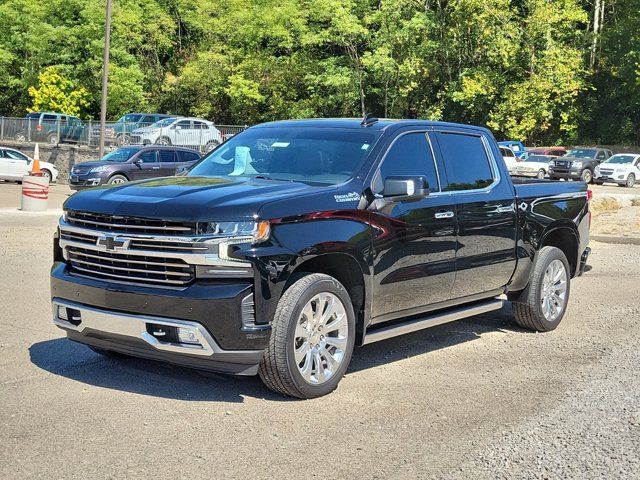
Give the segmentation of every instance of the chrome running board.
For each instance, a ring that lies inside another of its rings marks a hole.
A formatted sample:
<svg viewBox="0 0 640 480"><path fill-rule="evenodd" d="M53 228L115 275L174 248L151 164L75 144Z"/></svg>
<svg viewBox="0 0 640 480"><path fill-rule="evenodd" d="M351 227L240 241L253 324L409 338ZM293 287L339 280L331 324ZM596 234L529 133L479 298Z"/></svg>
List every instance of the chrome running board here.
<svg viewBox="0 0 640 480"><path fill-rule="evenodd" d="M433 314L422 318L414 319L401 323L375 329L370 333L366 334L362 345L364 345L435 326L492 311L498 310L503 306L504 300L500 299L494 299L481 303L477 303L470 307L464 307Z"/></svg>

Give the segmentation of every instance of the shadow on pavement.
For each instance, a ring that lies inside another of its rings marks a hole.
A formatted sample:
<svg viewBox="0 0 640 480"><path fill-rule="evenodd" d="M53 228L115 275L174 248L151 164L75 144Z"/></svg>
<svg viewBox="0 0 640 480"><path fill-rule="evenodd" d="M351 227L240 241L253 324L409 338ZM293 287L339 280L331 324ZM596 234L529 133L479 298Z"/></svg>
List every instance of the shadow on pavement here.
<svg viewBox="0 0 640 480"><path fill-rule="evenodd" d="M221 401L241 404L245 397L261 398L266 400L281 401L293 400L270 391L261 383L258 377L238 377L215 374L138 358L109 359L93 352L87 347L63 338L34 343L29 349L31 362L40 368L54 374L93 386L150 396L190 401ZM456 345L480 338L483 333L507 330L519 330L511 319L510 306L506 305L502 310L481 315L465 320L447 324L383 341L355 349L348 373L352 374L371 368Z"/></svg>

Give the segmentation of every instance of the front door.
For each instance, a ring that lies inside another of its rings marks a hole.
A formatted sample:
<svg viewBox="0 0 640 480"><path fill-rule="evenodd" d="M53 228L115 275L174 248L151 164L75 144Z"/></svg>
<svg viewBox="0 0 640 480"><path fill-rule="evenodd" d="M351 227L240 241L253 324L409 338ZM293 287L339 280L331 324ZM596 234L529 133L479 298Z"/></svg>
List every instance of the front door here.
<svg viewBox="0 0 640 480"><path fill-rule="evenodd" d="M5 154L7 165L7 172L8 178L17 179L21 179L25 175L27 175L29 168L29 158L25 155L19 152L11 150L5 150Z"/></svg>
<svg viewBox="0 0 640 480"><path fill-rule="evenodd" d="M158 177L161 176L160 171L160 166L156 149L149 150L146 150L138 154L137 158L134 160L136 163L136 168L132 169L132 176L131 180L135 180Z"/></svg>
<svg viewBox="0 0 640 480"><path fill-rule="evenodd" d="M418 175L425 176L429 184L430 195L418 201L389 203L382 208L372 212L372 224L376 233L373 240L374 293L372 303L372 322L376 323L422 312L428 306L449 299L455 276L456 221L454 208L451 204L450 196L441 194L441 183L429 136L425 131L407 131L396 138L383 159L379 171L373 176L372 187L373 193L380 193L387 176Z"/></svg>
<svg viewBox="0 0 640 480"><path fill-rule="evenodd" d="M493 152L487 138L475 133L455 132L439 132L435 134L449 184L444 188L449 192L456 206L457 221L458 225L456 262L457 268L456 281L450 297L456 299L492 291L499 289L508 283L515 268L516 256L516 207L510 181L500 181L501 172L496 162L497 152Z"/></svg>

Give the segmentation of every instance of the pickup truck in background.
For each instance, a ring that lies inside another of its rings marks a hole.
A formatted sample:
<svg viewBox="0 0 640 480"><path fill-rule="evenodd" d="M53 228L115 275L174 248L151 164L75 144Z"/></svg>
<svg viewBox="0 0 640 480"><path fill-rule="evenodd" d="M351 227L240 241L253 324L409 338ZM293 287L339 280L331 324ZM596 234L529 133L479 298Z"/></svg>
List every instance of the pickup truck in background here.
<svg viewBox="0 0 640 480"><path fill-rule="evenodd" d="M298 398L318 397L334 390L348 367L354 347L501 308L506 299L513 301L515 321L524 328L544 332L557 328L568 308L571 279L583 273L589 253L590 193L583 182L557 182L510 178L495 139L486 128L418 120L380 121L368 117L362 121L349 119L284 121L253 126L230 139L194 165L186 175L83 190L66 200L55 238L51 283L53 320L70 338L106 355L132 355L201 369L260 377L272 390Z"/></svg>
<svg viewBox="0 0 640 480"><path fill-rule="evenodd" d="M550 162L548 173L550 178L556 180L560 179L571 180L581 180L588 184L592 181L596 167L601 163L612 156L611 150L593 147L575 147L562 156Z"/></svg>

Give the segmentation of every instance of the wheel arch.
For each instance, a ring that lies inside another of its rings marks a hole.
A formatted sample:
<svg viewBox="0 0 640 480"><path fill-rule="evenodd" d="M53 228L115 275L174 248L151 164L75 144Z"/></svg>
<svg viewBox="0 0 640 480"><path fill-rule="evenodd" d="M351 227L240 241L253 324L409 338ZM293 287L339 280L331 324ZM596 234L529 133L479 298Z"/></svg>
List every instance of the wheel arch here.
<svg viewBox="0 0 640 480"><path fill-rule="evenodd" d="M560 225L548 228L545 232L540 242L539 249L548 246L559 248L565 255L570 266L571 278L576 274L579 263L579 247L580 243L576 229L565 225Z"/></svg>
<svg viewBox="0 0 640 480"><path fill-rule="evenodd" d="M126 181L131 181L128 175L124 172L120 171L115 171L117 172L110 173L107 179L107 181L111 179L113 177L117 175L119 175L124 177L128 180Z"/></svg>

